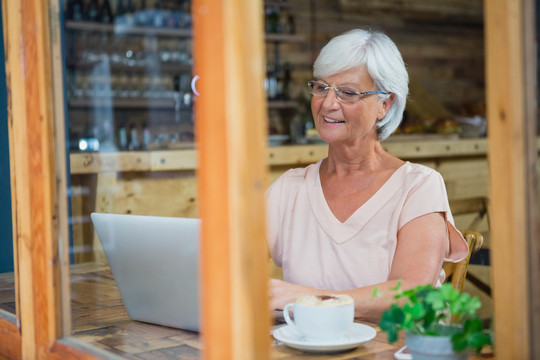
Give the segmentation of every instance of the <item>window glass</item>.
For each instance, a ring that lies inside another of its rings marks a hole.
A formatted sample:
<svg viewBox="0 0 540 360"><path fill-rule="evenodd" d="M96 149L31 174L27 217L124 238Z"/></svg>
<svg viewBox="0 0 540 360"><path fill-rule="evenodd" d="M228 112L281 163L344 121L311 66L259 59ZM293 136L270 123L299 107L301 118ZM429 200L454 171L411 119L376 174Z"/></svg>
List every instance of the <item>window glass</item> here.
<svg viewBox="0 0 540 360"><path fill-rule="evenodd" d="M10 175L8 127L7 100L7 94L4 62L2 62L0 72L0 145L0 229L2 229L0 236L0 311L6 311L11 313L15 313L15 304L14 267L13 244L11 206ZM0 45L0 56L4 59L4 48L3 41ZM0 20L2 17L2 9L0 9ZM3 27L0 31L3 39Z"/></svg>
<svg viewBox="0 0 540 360"><path fill-rule="evenodd" d="M72 323L72 336L122 356L158 356L151 342L173 337L169 342L179 346L186 340L198 338L196 333L131 321L108 261L91 218L92 212L131 215L196 218L196 186L194 144L194 109L196 82L192 70L192 43L190 2L174 0L69 0L65 2L63 28L66 110L70 164L70 268ZM186 345L185 353L200 354L197 347ZM132 257L145 257L141 252Z"/></svg>

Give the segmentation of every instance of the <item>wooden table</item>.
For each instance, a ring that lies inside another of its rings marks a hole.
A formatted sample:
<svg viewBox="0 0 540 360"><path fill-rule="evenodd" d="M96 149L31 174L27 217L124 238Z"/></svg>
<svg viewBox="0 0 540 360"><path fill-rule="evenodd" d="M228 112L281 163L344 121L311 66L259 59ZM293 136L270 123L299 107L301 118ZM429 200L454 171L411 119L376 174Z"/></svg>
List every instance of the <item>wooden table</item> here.
<svg viewBox="0 0 540 360"><path fill-rule="evenodd" d="M125 310L111 273L107 266L91 264L73 265L71 273L72 307L73 337L92 344L100 348L129 359L196 359L201 358L202 346L197 333L134 321L130 320ZM387 341L384 333L378 332L376 338L354 350L337 354L317 355L317 359L393 359L393 353L401 346L402 342L390 345ZM285 345L272 340L272 358L287 360L312 358L314 354L307 354L290 348Z"/></svg>
<svg viewBox="0 0 540 360"><path fill-rule="evenodd" d="M72 337L127 359L201 359L202 347L198 333L130 320L126 312L111 272L107 266L87 263L72 266L71 271ZM315 358L320 360L331 359L343 360L350 359L394 359L393 354L404 344L402 339L394 344L389 344L384 333L372 324L367 324L375 327L377 331L376 338L350 351L331 354L310 354L292 349L272 338L271 354L273 359L290 360ZM14 297L4 295L13 291L13 276L9 274L0 274L0 293L4 294L1 298L0 309L13 311ZM492 355L480 357L493 359Z"/></svg>

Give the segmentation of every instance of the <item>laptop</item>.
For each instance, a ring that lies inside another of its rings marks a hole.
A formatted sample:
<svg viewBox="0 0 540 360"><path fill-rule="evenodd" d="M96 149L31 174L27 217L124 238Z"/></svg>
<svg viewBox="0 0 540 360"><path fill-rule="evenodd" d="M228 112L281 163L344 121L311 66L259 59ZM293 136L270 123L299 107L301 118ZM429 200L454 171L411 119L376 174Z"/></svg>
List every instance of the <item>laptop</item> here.
<svg viewBox="0 0 540 360"><path fill-rule="evenodd" d="M127 312L131 319L161 325L199 332L199 237L200 219L96 213L92 213L91 218L117 285Z"/></svg>

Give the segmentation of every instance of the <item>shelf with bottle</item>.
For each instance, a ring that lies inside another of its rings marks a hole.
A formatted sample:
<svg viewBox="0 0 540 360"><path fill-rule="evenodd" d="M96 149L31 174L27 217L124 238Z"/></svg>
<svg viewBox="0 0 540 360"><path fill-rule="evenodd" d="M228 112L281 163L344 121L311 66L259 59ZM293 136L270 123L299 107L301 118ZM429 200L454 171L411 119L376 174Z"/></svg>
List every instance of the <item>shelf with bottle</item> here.
<svg viewBox="0 0 540 360"><path fill-rule="evenodd" d="M167 28L159 28L147 26L133 26L113 24L107 24L84 21L66 21L65 26L65 30L93 32L108 32L112 34L119 35L148 36L158 36L182 38L191 38L193 34L191 29ZM300 34L280 33L265 33L265 41L270 42L302 42L306 41L306 37Z"/></svg>
<svg viewBox="0 0 540 360"><path fill-rule="evenodd" d="M149 108L165 110L173 110L177 107L175 99L171 98L167 99L159 98L131 97L133 98L113 98L102 96L104 97L90 97L72 98L68 100L68 105L73 108L98 108L111 107L117 109L147 109ZM268 109L274 109L278 110L293 109L297 107L298 103L293 100L273 100L267 102ZM187 104L185 102L180 111L192 111L192 104Z"/></svg>
<svg viewBox="0 0 540 360"><path fill-rule="evenodd" d="M68 0L66 5L65 12L66 24L75 29L81 29L85 30L94 28L90 24L98 24L107 29L123 30L138 33L138 28L152 28L159 33L174 35L168 30L175 29L187 29L191 28L191 19L190 0L116 0L116 5L113 12L110 0Z"/></svg>
<svg viewBox="0 0 540 360"><path fill-rule="evenodd" d="M160 149L171 149L193 146L194 97L191 86L193 75L191 18L183 17L185 21L174 20L182 13L188 16L189 0L67 0L64 26L66 43L66 84L70 121L70 127L74 130L72 143L77 144L77 139L97 140L103 145L109 143L86 128L91 124L94 128L107 108L111 108L108 128L112 128L115 135L114 147L121 150ZM265 7L271 6L278 15L278 26L267 31L265 41L273 45L274 58L267 60L274 65L269 69L265 83L268 99L267 104L269 113L275 112L289 117L299 105L289 96L290 68L289 64L280 64L279 49L281 43L290 42L297 43L305 41L304 36L297 34L288 1L266 1ZM104 151L105 145L98 150L91 146L86 151ZM151 140L143 139L148 133L152 134ZM139 133L137 143L134 133ZM75 151L83 151L79 146Z"/></svg>
<svg viewBox="0 0 540 360"><path fill-rule="evenodd" d="M106 23L98 23L86 21L77 21L69 20L65 22L65 30L102 32L104 31L118 35L153 36L162 36L173 37L188 38L192 37L192 31L188 28L161 28L149 26Z"/></svg>

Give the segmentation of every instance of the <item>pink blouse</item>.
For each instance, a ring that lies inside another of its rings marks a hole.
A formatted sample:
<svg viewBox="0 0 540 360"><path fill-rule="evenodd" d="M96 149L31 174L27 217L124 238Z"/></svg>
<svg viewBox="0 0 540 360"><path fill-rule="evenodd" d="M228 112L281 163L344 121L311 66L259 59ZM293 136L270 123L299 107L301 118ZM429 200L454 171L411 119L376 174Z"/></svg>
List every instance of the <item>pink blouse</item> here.
<svg viewBox="0 0 540 360"><path fill-rule="evenodd" d="M444 261L456 262L464 258L468 251L467 245L461 234L454 226L443 179L438 172L425 166L407 162L395 171L381 188L343 223L333 215L324 197L319 175L321 161L303 168L291 169L275 181L267 191L268 241L271 255L275 263L283 268L284 281L327 290L348 290L387 281L397 245L397 233L408 222L420 216L435 212L445 212L449 237L449 249Z"/></svg>

